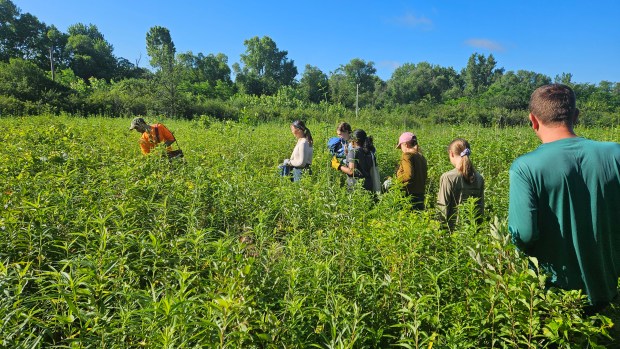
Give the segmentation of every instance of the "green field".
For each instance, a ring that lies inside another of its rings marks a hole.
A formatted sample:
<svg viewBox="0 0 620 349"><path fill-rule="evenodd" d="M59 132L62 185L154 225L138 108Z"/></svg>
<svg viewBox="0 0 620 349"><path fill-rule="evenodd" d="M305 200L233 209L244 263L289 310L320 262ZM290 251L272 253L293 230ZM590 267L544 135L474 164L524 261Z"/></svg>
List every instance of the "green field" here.
<svg viewBox="0 0 620 349"><path fill-rule="evenodd" d="M414 128L429 165L428 210L419 214L408 211L400 191L392 190L376 200L361 190L349 192L342 186L343 176L330 169L326 140L335 135L335 124L308 123L315 139L313 175L296 184L277 176L277 164L289 156L296 142L287 124L247 124L206 119L192 121L162 120L175 134L185 154L185 161L168 162L156 154L141 156L136 131L128 131L130 119L44 117L0 118L0 313L0 348L368 348L377 347L430 348L579 348L615 345L605 334L616 332L614 312L587 318L580 315L583 297L576 292L544 291L544 276L536 273L510 243L506 227L509 165L515 158L540 144L530 129L433 126ZM472 161L485 178L487 210L482 227L476 223L471 202L465 206L457 232L442 231L433 209L440 175L451 168L445 148L454 137L468 138L472 146ZM362 127L374 138L382 176L393 175L400 155L394 146L402 130L348 120L355 128ZM593 139L620 142L620 129L577 129L577 134Z"/></svg>

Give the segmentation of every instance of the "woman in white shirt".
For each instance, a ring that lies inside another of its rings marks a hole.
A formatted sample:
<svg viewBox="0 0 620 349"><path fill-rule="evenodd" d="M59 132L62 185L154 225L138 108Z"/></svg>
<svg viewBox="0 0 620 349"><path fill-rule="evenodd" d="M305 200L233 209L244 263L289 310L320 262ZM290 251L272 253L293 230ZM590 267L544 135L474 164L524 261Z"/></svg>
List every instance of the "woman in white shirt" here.
<svg viewBox="0 0 620 349"><path fill-rule="evenodd" d="M301 120L295 120L290 126L291 132L297 139L296 145L291 155L290 159L284 159L284 165L292 168L292 181L299 181L304 172L311 173L310 166L312 162L313 150L313 139L310 131Z"/></svg>

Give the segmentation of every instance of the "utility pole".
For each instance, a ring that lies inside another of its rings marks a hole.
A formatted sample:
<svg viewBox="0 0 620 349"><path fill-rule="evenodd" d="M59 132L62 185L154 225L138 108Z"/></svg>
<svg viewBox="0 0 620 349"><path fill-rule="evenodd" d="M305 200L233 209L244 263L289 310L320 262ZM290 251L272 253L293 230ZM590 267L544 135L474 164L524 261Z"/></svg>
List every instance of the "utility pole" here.
<svg viewBox="0 0 620 349"><path fill-rule="evenodd" d="M53 48L53 44L49 49L50 62L51 68L52 81L55 81L55 72L54 65Z"/></svg>
<svg viewBox="0 0 620 349"><path fill-rule="evenodd" d="M325 110L325 115L328 115L329 107L328 101L327 98L327 92L324 93L325 106L326 112Z"/></svg>
<svg viewBox="0 0 620 349"><path fill-rule="evenodd" d="M359 105L358 107L359 99L359 83L357 83L356 86L356 118L358 117Z"/></svg>

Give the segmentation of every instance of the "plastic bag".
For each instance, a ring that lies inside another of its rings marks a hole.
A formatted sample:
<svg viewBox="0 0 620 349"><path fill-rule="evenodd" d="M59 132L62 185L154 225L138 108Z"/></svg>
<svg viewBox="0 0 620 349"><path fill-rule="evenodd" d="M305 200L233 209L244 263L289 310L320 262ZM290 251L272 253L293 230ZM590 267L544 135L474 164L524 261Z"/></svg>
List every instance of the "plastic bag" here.
<svg viewBox="0 0 620 349"><path fill-rule="evenodd" d="M372 191L376 193L381 193L382 191L382 186L381 179L379 171L376 160L374 155L372 155L373 161L373 165L370 172L370 176L372 181Z"/></svg>

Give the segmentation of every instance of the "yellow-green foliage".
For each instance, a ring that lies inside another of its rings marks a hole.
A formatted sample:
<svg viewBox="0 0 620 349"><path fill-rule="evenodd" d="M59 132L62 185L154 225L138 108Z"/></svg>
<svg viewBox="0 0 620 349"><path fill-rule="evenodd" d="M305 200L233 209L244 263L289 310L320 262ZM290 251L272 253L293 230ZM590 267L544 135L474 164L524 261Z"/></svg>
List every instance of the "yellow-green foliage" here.
<svg viewBox="0 0 620 349"><path fill-rule="evenodd" d="M392 190L376 200L361 190L350 192L343 188L341 175L330 169L326 140L335 134L335 125L309 123L315 140L313 175L295 184L277 175L277 165L292 152L295 142L287 124L247 125L233 122L160 120L174 132L184 152L186 160L170 162L160 157L162 149L146 157L139 152L137 132L128 130L129 119L42 117L0 119L0 318L0 347L68 348L226 348L361 348L398 346L409 348L584 347L601 343L612 323L604 316L585 318L579 314L584 298L577 292L545 292L544 280L510 244L506 232L508 169L512 159L535 148L539 141L526 128L428 127L414 129L429 164L428 211L410 213L399 190ZM457 232L443 231L433 212L439 176L450 168L445 146L455 137L465 137L472 145L472 160L487 181L487 214L481 227L476 222L472 203L467 203ZM348 121L374 137L382 176L392 175L400 155L394 147L401 130ZM594 139L620 141L619 130L585 129L578 132Z"/></svg>

